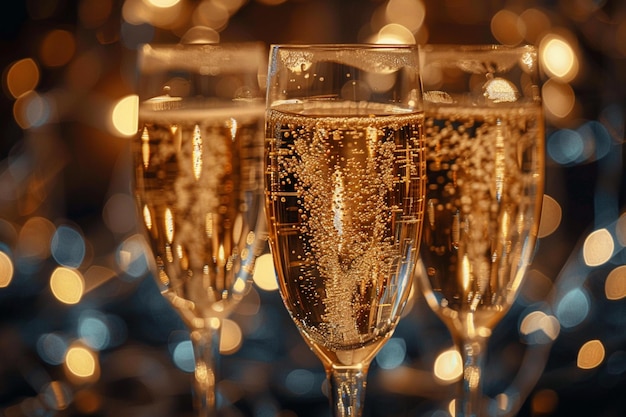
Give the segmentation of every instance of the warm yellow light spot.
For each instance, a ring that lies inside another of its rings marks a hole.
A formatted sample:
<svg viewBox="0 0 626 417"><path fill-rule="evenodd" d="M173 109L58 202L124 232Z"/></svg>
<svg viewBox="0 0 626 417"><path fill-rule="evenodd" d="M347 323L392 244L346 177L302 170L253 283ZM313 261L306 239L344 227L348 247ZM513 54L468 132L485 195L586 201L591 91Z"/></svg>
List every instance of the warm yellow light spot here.
<svg viewBox="0 0 626 417"><path fill-rule="evenodd" d="M18 61L12 64L6 73L6 85L9 92L14 98L16 98L27 92L35 89L39 81L40 77L39 69L34 60L30 58L26 58Z"/></svg>
<svg viewBox="0 0 626 417"><path fill-rule="evenodd" d="M148 3L153 6L161 8L168 8L173 6L179 3L181 1L179 0L147 0L147 4Z"/></svg>
<svg viewBox="0 0 626 417"><path fill-rule="evenodd" d="M124 136L131 136L136 134L138 130L138 95L131 95L121 99L114 105L111 116L112 126L114 130L112 133Z"/></svg>
<svg viewBox="0 0 626 417"><path fill-rule="evenodd" d="M395 23L391 23L382 27L378 32L375 38L374 43L381 44L416 44L415 38L412 32L408 29L402 25Z"/></svg>
<svg viewBox="0 0 626 417"><path fill-rule="evenodd" d="M574 51L570 44L562 37L555 35L547 35L542 41L540 45L540 52L544 68L548 74L559 79L564 82L568 82L574 79L578 72L578 60Z"/></svg>
<svg viewBox="0 0 626 417"><path fill-rule="evenodd" d="M58 267L52 273L49 284L53 294L58 300L66 304L77 304L83 296L85 287L84 280L80 272L74 269L63 267Z"/></svg>
<svg viewBox="0 0 626 417"><path fill-rule="evenodd" d="M170 209L171 208L166 208L164 222L165 220L165 232L167 241L170 245L172 243L174 234L174 220L173 215Z"/></svg>
<svg viewBox="0 0 626 417"><path fill-rule="evenodd" d="M585 343L580 349L578 353L577 362L577 366L581 369L592 369L600 365L604 359L605 355L605 350L603 344L598 340L592 340Z"/></svg>
<svg viewBox="0 0 626 417"><path fill-rule="evenodd" d="M525 33L525 28L524 23L517 14L510 10L502 9L493 16L490 23L491 31L495 38L501 43L507 45L517 45L523 41Z"/></svg>
<svg viewBox="0 0 626 417"><path fill-rule="evenodd" d="M612 256L614 248L614 242L610 233L605 229L600 229L591 233L585 240L583 247L583 256L585 263L589 266L598 266L607 262Z"/></svg>
<svg viewBox="0 0 626 417"><path fill-rule="evenodd" d="M605 282L605 294L607 299L612 300L618 300L626 297L626 265L620 265L611 271L608 275Z"/></svg>
<svg viewBox="0 0 626 417"><path fill-rule="evenodd" d="M386 21L404 26L405 28L414 33L418 31L424 22L426 11L424 4L421 0L389 0L385 9L385 17Z"/></svg>
<svg viewBox="0 0 626 417"><path fill-rule="evenodd" d="M242 293L246 290L247 286L246 284L246 280L240 277L238 277L235 282L233 286L233 292L241 294Z"/></svg>
<svg viewBox="0 0 626 417"><path fill-rule="evenodd" d="M462 359L460 353L455 349L449 349L438 355L434 363L434 373L435 377L444 382L451 382L460 378L463 372Z"/></svg>
<svg viewBox="0 0 626 417"><path fill-rule="evenodd" d="M274 291L278 289L278 284L274 265L272 255L268 253L269 254L264 254L258 257L255 263L255 268L253 278L254 283L261 289L267 291Z"/></svg>
<svg viewBox="0 0 626 417"><path fill-rule="evenodd" d="M95 354L90 350L83 346L76 345L69 348L65 357L65 367L71 374L77 377L89 379L97 374L98 364Z"/></svg>
<svg viewBox="0 0 626 417"><path fill-rule="evenodd" d="M538 231L538 237L541 238L548 236L554 232L560 225L562 218L562 210L560 204L555 199L548 195L544 195L543 200L540 223Z"/></svg>
<svg viewBox="0 0 626 417"><path fill-rule="evenodd" d="M5 253L0 251L0 288L4 288L8 286L12 280L14 271L14 267L11 258Z"/></svg>
<svg viewBox="0 0 626 417"><path fill-rule="evenodd" d="M222 321L222 325L220 337L220 343L219 350L221 354L229 355L234 353L239 350L242 344L243 338L242 331L240 327L235 321L229 319L225 319Z"/></svg>
<svg viewBox="0 0 626 417"><path fill-rule="evenodd" d="M519 15L524 25L525 31L525 39L532 44L538 44L542 36L547 33L551 26L550 18L540 9L530 8L525 10Z"/></svg>
<svg viewBox="0 0 626 417"><path fill-rule="evenodd" d="M455 416L456 414L456 402L454 399L450 401L448 405L448 412L450 416Z"/></svg>
<svg viewBox="0 0 626 417"><path fill-rule="evenodd" d="M539 311L534 311L525 316L520 325L520 333L526 335L532 334L537 331L541 331L552 340L556 340L560 332L560 325L557 318Z"/></svg>
<svg viewBox="0 0 626 417"><path fill-rule="evenodd" d="M73 34L68 31L56 29L49 32L44 38L41 44L40 51L40 57L43 64L49 67L59 67L68 63L72 58L75 52L76 46Z"/></svg>
<svg viewBox="0 0 626 417"><path fill-rule="evenodd" d="M575 106L576 100L574 90L569 84L560 82L554 79L548 79L542 87L542 97L544 106L548 113L557 118L566 118L571 113Z"/></svg>

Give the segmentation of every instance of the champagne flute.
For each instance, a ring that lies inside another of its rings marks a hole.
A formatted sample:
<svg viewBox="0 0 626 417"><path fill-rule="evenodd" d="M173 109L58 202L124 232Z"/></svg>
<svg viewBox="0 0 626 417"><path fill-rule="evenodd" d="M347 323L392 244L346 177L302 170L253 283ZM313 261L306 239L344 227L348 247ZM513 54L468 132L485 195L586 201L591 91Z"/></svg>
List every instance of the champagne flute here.
<svg viewBox="0 0 626 417"><path fill-rule="evenodd" d="M481 416L485 407L481 385L487 345L493 329L514 302L534 250L543 195L544 169L544 125L538 83L537 52L533 46L510 47L490 45L457 46L451 45L425 45L421 51L422 72L424 91L427 177L426 216L421 247L421 262L424 268L418 268L419 282L429 305L447 326L463 359L463 374L460 398L456 402L456 415L466 417Z"/></svg>
<svg viewBox="0 0 626 417"><path fill-rule="evenodd" d="M266 210L268 217L270 247L278 273L280 292L286 307L304 339L324 365L329 385L329 398L335 416L361 416L368 369L373 358L393 333L410 290L417 257L424 210L423 111L417 46L347 45L273 45L270 54L266 124Z"/></svg>
<svg viewBox="0 0 626 417"><path fill-rule="evenodd" d="M217 365L221 324L248 291L255 260L266 236L263 209L263 166L264 74L267 67L267 51L260 43L225 44L207 44L145 45L139 52L139 133L132 145L135 173L135 190L139 217L143 220L156 265L155 277L163 295L171 304L189 328L195 359L193 399L200 416L217 415L216 399Z"/></svg>

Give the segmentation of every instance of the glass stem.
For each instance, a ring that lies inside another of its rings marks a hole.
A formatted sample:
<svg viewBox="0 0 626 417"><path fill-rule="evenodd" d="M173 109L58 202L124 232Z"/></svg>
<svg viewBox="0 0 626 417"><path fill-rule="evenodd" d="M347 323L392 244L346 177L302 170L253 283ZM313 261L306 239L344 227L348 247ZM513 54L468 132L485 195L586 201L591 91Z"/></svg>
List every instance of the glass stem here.
<svg viewBox="0 0 626 417"><path fill-rule="evenodd" d="M482 387L484 366L486 358L487 338L476 337L457 341L463 361L463 377L460 382L460 390L459 397L456 402L456 417L479 417L483 415L482 409L484 405Z"/></svg>
<svg viewBox="0 0 626 417"><path fill-rule="evenodd" d="M191 339L195 361L195 367L192 393L194 406L198 417L213 417L217 415L216 391L216 386L219 356L219 344L220 328L211 327L192 330L191 335Z"/></svg>
<svg viewBox="0 0 626 417"><path fill-rule="evenodd" d="M361 366L357 367L334 367L326 371L330 387L329 395L334 417L358 417L362 416L365 394L367 374L367 368Z"/></svg>

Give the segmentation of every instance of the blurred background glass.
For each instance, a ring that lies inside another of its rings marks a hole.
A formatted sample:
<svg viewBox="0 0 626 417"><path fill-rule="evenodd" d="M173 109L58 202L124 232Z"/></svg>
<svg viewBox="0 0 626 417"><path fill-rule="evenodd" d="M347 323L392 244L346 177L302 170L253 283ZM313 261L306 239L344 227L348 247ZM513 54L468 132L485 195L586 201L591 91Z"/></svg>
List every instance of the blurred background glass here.
<svg viewBox="0 0 626 417"><path fill-rule="evenodd" d="M311 42L470 43L536 44L542 57L543 95L546 117L547 184L538 249L518 302L493 333L484 390L495 400L492 415L506 415L520 406L519 416L626 416L626 185L624 179L624 122L626 102L626 3L620 0L340 0L17 0L0 5L0 66L2 73L0 148L0 409L4 416L191 416L188 387L193 367L189 334L159 293L149 273L142 240L138 238L130 182L128 143L136 131L135 62L138 45L148 42L179 42L184 36L215 41ZM328 408L323 369L292 326L278 295L269 257L261 258L253 289L223 329L221 403L232 416L325 416ZM447 416L450 405L446 401L462 368L447 332L415 291L396 332L371 366L366 407L370 416Z"/></svg>

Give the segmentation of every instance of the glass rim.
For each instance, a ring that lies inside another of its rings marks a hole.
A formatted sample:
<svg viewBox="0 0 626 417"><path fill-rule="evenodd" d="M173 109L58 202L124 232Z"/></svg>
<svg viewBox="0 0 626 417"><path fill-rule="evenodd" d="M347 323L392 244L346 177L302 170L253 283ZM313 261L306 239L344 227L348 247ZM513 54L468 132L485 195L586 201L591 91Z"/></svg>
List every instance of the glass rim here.
<svg viewBox="0 0 626 417"><path fill-rule="evenodd" d="M416 50L420 47L418 44L393 44L361 43L292 43L294 44L286 43L270 44L270 50L282 49L305 50L330 50L334 51L343 50Z"/></svg>
<svg viewBox="0 0 626 417"><path fill-rule="evenodd" d="M140 53L150 49L159 50L191 49L225 49L245 47L260 47L265 48L265 44L261 41L243 41L241 42L230 42L208 43L175 43L171 42L167 43L144 43L139 45L137 49Z"/></svg>
<svg viewBox="0 0 626 417"><path fill-rule="evenodd" d="M480 52L503 51L511 52L518 51L537 51L537 46L530 44L513 45L497 44L463 44L441 43L442 44L433 43L431 44L426 44L420 45L420 49L425 52L432 50L436 51L441 50L464 52Z"/></svg>

